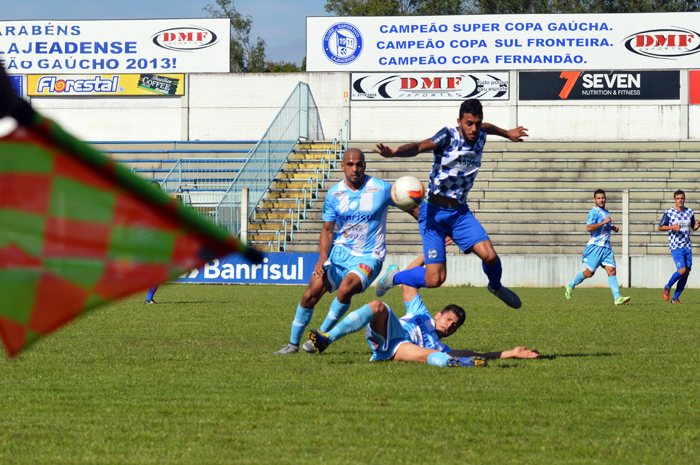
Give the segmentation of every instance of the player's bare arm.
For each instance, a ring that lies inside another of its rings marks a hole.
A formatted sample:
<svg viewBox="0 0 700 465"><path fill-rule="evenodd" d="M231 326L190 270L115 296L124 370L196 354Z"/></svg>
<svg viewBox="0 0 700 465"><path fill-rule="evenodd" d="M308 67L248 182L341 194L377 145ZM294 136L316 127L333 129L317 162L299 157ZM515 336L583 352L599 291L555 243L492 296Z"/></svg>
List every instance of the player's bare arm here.
<svg viewBox="0 0 700 465"><path fill-rule="evenodd" d="M465 350L456 350L449 352L449 356L463 357L479 356L488 359L506 359L510 358L527 359L537 358L539 355L539 351L529 350L524 347L515 347L513 350L498 352L481 353Z"/></svg>
<svg viewBox="0 0 700 465"><path fill-rule="evenodd" d="M658 227L658 231L679 231L680 229L680 223L676 223L670 226L660 226ZM699 228L695 227L692 229L696 230ZM697 220L695 224L698 224Z"/></svg>
<svg viewBox="0 0 700 465"><path fill-rule="evenodd" d="M323 265L327 260L332 246L333 232L336 222L334 220L329 222L324 222L322 230L320 234L319 243L319 260L315 266L313 274L319 276L323 276L324 272Z"/></svg>
<svg viewBox="0 0 700 465"><path fill-rule="evenodd" d="M436 144L430 139L426 139L421 142L409 143L394 149L392 149L380 142L376 146L377 148L372 150L375 152L386 158L402 158L413 157L421 153L431 151L436 148Z"/></svg>
<svg viewBox="0 0 700 465"><path fill-rule="evenodd" d="M528 137L527 133L528 129L521 126L508 130L506 130L492 124L484 122L482 126L486 131L490 135L497 135L504 138L508 139L514 142L522 142L524 137Z"/></svg>
<svg viewBox="0 0 700 465"><path fill-rule="evenodd" d="M591 232L594 231L598 229L604 225L611 222L611 218L609 217L608 217L603 220L603 221L599 223L591 224L587 225L587 232Z"/></svg>
<svg viewBox="0 0 700 465"><path fill-rule="evenodd" d="M692 227L693 231L698 230L699 227L700 229L700 221L696 220L693 226Z"/></svg>

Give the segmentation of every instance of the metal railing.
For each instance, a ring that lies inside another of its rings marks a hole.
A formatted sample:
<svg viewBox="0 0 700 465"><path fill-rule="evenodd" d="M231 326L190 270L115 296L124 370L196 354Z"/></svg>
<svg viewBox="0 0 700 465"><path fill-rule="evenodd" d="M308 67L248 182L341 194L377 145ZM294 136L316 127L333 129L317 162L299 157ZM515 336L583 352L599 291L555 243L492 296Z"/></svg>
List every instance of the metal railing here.
<svg viewBox="0 0 700 465"><path fill-rule="evenodd" d="M224 192L219 203L216 207L215 221L228 229L233 236L238 234L242 220L240 216L241 189L245 188L249 189L249 210L253 215L256 207L265 194L297 143L302 139L306 140L323 138L317 107L307 84L299 82L261 139L248 154L244 163ZM279 245L280 232L277 236ZM286 246L286 233L284 238Z"/></svg>
<svg viewBox="0 0 700 465"><path fill-rule="evenodd" d="M245 165L247 158L231 159L182 158L177 161L160 184L162 189L168 192L186 192L195 191L225 192L233 180Z"/></svg>

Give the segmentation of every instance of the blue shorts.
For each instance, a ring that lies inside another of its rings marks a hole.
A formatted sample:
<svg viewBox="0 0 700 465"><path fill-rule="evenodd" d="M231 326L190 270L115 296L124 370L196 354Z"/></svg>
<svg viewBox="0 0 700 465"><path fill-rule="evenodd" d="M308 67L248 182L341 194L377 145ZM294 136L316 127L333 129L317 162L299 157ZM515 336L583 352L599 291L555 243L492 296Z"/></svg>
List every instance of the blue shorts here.
<svg viewBox="0 0 700 465"><path fill-rule="evenodd" d="M686 268L689 270L692 266L692 249L688 248L679 248L671 251L672 256L677 269Z"/></svg>
<svg viewBox="0 0 700 465"><path fill-rule="evenodd" d="M400 345L407 342L411 342L409 336L402 326L399 320L389 306L385 304L389 310L389 316L387 322L387 336L382 335L374 331L368 323L366 333L366 339L372 351L372 355L369 361L381 361L390 360L394 355Z"/></svg>
<svg viewBox="0 0 700 465"><path fill-rule="evenodd" d="M347 247L340 245L332 247L331 253L328 260L323 264L332 287L331 292L335 292L344 278L351 273L356 274L362 281L362 293L366 290L381 272L383 262L379 260L369 257L357 257L352 255Z"/></svg>
<svg viewBox="0 0 700 465"><path fill-rule="evenodd" d="M602 247L594 244L588 244L582 255L582 264L591 271L595 271L599 267L604 267L608 266L616 268L616 264L613 252L611 248Z"/></svg>
<svg viewBox="0 0 700 465"><path fill-rule="evenodd" d="M467 251L476 244L489 239L487 233L469 209L466 204L457 209L440 206L425 201L421 204L419 218L419 227L422 240L425 263L446 263L445 246L445 236L450 236L462 251Z"/></svg>

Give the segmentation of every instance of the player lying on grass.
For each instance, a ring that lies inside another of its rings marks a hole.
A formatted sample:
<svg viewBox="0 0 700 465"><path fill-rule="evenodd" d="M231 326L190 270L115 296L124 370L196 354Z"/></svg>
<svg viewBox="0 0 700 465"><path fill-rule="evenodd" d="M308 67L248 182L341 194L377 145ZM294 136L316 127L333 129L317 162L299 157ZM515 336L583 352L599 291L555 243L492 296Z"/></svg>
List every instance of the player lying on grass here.
<svg viewBox="0 0 700 465"><path fill-rule="evenodd" d="M328 331L341 319L349 308L353 296L365 291L381 271L386 252L385 244L387 208L395 203L391 200L391 184L365 174L365 158L363 152L351 147L344 153L341 166L346 178L329 189L325 197L322 216L323 228L320 234L319 245L320 258L316 265L308 286L297 308L291 329L289 344L274 353L283 355L297 353L301 339L312 317L315 305L326 292L337 292L321 330ZM303 347L307 352L316 352L312 342L308 340ZM417 218L417 209L410 214ZM338 232L332 232L337 225Z"/></svg>
<svg viewBox="0 0 700 465"><path fill-rule="evenodd" d="M406 307L406 315L399 319L388 305L379 301L373 301L353 312L340 322L328 333L312 329L309 335L319 353L324 351L331 343L344 336L359 331L367 325L366 338L372 352L371 361L390 360L427 363L431 365L454 367L473 367L486 366L486 359L511 358L536 358L540 353L519 346L509 351L482 353L465 350L453 350L441 340L455 333L462 325L466 317L464 310L456 305L449 305L435 315L434 320L422 300L418 289L402 284L403 299ZM422 255L409 265L408 269L424 266L424 259Z"/></svg>

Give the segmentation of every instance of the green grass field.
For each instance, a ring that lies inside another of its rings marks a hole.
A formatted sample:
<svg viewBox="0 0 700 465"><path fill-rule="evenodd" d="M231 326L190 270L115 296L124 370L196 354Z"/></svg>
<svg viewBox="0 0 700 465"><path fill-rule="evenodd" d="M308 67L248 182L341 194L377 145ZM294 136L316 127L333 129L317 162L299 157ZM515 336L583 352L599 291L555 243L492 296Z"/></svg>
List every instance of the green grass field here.
<svg viewBox="0 0 700 465"><path fill-rule="evenodd" d="M447 288L424 291L424 300L433 313L452 302L465 306L468 322L446 342L453 348L491 351L522 345L542 351L540 359L493 361L484 369L451 369L397 362L371 363L363 331L337 342L322 355L275 356L271 353L287 342L293 314L302 292L302 287L169 285L159 289L156 306L142 304L143 296L127 299L89 314L32 347L17 359L0 361L0 463L64 464L355 463L541 463L698 463L700 455L700 356L699 291L685 291L680 307L661 300L661 290L632 289L622 293L633 296L630 305L615 307L609 289L576 289L573 300L565 301L562 289L518 289L525 306L512 311L482 288ZM328 296L316 307L312 328L321 324L331 300ZM383 299L402 315L400 291L394 289ZM352 310L373 299L373 290L355 298Z"/></svg>

